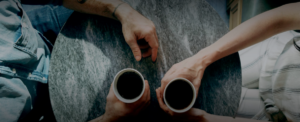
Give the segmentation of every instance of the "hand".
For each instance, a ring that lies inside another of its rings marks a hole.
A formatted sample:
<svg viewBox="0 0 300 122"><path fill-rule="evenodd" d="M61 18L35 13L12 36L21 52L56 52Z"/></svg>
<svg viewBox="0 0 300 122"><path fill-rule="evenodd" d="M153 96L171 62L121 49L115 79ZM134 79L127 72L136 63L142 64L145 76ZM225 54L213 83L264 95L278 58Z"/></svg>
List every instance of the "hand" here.
<svg viewBox="0 0 300 122"><path fill-rule="evenodd" d="M188 111L184 113L178 113L174 112L167 107L163 101L163 98L161 93L162 93L160 86L158 89L156 89L157 98L160 106L162 110L169 114L172 118L173 120L178 121L186 121L197 122L201 121L202 122L203 121L205 116L208 115L205 111L199 109L193 108L192 108Z"/></svg>
<svg viewBox="0 0 300 122"><path fill-rule="evenodd" d="M133 103L124 103L118 99L115 95L113 91L112 85L111 85L109 93L107 97L106 110L105 114L102 116L103 120L108 121L119 121L125 119L125 118L135 116L141 112L139 111L141 111L148 107L150 103L150 91L149 87L148 82L149 81L145 80L145 91L142 97L137 101Z"/></svg>
<svg viewBox="0 0 300 122"><path fill-rule="evenodd" d="M161 87L160 86L157 90L156 88L157 99L162 110L164 111L172 117L172 119L176 120L177 121L200 121L201 118L207 114L206 112L199 109L192 108L188 111L184 113L178 113L174 112L167 107L163 101L163 97L162 94L163 92Z"/></svg>
<svg viewBox="0 0 300 122"><path fill-rule="evenodd" d="M163 111L164 111L171 116L174 121L178 121L183 122L181 121L194 122L222 122L232 122L233 120L234 119L230 117L220 116L209 114L202 110L196 108L192 108L188 111L183 113L178 113L174 112L167 107L163 101L162 93L162 89L159 87L160 88L156 89L157 99L159 103L159 105Z"/></svg>
<svg viewBox="0 0 300 122"><path fill-rule="evenodd" d="M125 3L118 7L115 14L122 24L122 29L124 37L127 43L131 49L136 60L140 61L142 57L147 57L151 55L152 55L152 62L156 61L159 43L158 42L158 38L156 32L155 26L152 21L149 20L133 9L127 4L125 4ZM142 55L141 50L142 49L143 49L147 50Z"/></svg>
<svg viewBox="0 0 300 122"><path fill-rule="evenodd" d="M179 77L189 79L187 80L191 81L195 88L196 92L196 97L198 94L198 90L200 86L202 77L205 69L208 66L202 62L201 58L196 57L196 54L195 56L188 58L179 63L176 64L172 66L162 79L161 82L161 88L163 92L165 88L168 83L172 80Z"/></svg>

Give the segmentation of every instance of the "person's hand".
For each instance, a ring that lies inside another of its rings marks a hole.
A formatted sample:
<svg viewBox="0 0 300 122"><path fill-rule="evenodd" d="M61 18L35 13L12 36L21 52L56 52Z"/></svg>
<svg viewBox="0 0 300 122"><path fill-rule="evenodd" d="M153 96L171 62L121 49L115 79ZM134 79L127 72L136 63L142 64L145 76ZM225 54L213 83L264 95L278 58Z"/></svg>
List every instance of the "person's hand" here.
<svg viewBox="0 0 300 122"><path fill-rule="evenodd" d="M149 87L148 82L149 81L145 80L145 90L143 96L137 101L133 103L125 103L119 100L115 95L112 86L114 85L111 85L109 93L107 97L107 100L105 114L102 116L101 116L103 120L108 121L119 121L124 119L130 117L138 115L141 111L148 107L150 103L150 91Z"/></svg>
<svg viewBox="0 0 300 122"><path fill-rule="evenodd" d="M170 115L173 120L180 121L192 121L199 122L207 113L205 111L198 109L192 108L188 111L184 113L178 113L174 112L167 107L163 101L163 96L162 94L163 92L161 87L157 88L159 89L156 89L157 98L160 108L169 115Z"/></svg>
<svg viewBox="0 0 300 122"><path fill-rule="evenodd" d="M207 66L201 59L201 58L196 57L196 55L179 62L181 63L174 64L164 76L161 81L161 88L163 92L165 88L168 83L172 80L176 78L184 78L189 80L190 81L191 81L195 88L196 92L196 97L198 94L198 90L200 86L202 77L205 69Z"/></svg>
<svg viewBox="0 0 300 122"><path fill-rule="evenodd" d="M156 88L157 99L159 103L160 108L169 115L171 116L171 117L174 121L178 121L183 122L181 121L188 122L221 122L219 121L226 122L232 122L233 118L230 117L220 116L209 114L206 112L200 109L194 108L192 108L186 112L182 113L178 113L174 112L167 107L163 101L162 90L160 87L157 90Z"/></svg>
<svg viewBox="0 0 300 122"><path fill-rule="evenodd" d="M152 61L155 62L157 58L157 54L159 45L155 27L154 23L145 17L135 10L129 5L121 0L85 0L84 4L80 3L75 0L63 0L63 5L68 8L83 13L93 14L118 20L122 23L122 30L125 40L131 49L136 60L140 61L142 57L152 56ZM143 53L142 55L141 49L143 49Z"/></svg>
<svg viewBox="0 0 300 122"><path fill-rule="evenodd" d="M122 31L125 39L127 43L131 49L136 60L140 61L142 57L145 57L152 56L152 62L156 61L159 44L154 23L145 17L135 10L131 8L128 4L125 3L120 6L117 9L115 14L122 24ZM146 50L142 55L141 50L141 49Z"/></svg>

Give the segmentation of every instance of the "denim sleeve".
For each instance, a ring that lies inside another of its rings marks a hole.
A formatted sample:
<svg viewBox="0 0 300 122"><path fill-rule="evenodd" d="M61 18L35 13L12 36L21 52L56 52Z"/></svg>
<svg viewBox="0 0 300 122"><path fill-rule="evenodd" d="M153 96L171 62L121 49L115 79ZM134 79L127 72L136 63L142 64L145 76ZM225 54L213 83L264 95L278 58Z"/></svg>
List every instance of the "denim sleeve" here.
<svg viewBox="0 0 300 122"><path fill-rule="evenodd" d="M22 5L23 4L38 5L52 4L53 5L62 5L63 1L64 0L21 0Z"/></svg>
<svg viewBox="0 0 300 122"><path fill-rule="evenodd" d="M34 102L35 102L36 94L34 89L36 89L35 87L37 83L38 82L28 82L27 80L23 80L19 78L13 78L5 76L0 74L0 104L0 121L3 122L14 122L19 120L28 115Z"/></svg>

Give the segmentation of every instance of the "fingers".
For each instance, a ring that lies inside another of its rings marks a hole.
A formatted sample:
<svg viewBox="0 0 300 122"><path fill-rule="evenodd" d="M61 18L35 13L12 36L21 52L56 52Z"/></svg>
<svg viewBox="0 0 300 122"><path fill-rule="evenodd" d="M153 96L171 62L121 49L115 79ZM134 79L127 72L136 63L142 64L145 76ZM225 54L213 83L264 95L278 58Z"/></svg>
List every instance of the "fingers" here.
<svg viewBox="0 0 300 122"><path fill-rule="evenodd" d="M148 91L146 99L147 102L145 106L143 107L145 108L149 106L150 105L150 101L151 97L150 92L149 84L147 80L145 80L147 85L147 89Z"/></svg>
<svg viewBox="0 0 300 122"><path fill-rule="evenodd" d="M171 75L176 71L175 66L174 64L167 72L162 79L161 83L161 87L162 91L163 91L168 83L169 82L173 79L170 79L173 77Z"/></svg>
<svg viewBox="0 0 300 122"><path fill-rule="evenodd" d="M163 97L163 92L167 84L168 83L162 83L160 88L159 88L161 92L159 92L161 97L162 95Z"/></svg>
<svg viewBox="0 0 300 122"><path fill-rule="evenodd" d="M149 85L147 80L145 80L145 90L141 98L139 99L138 104L144 105L143 104L148 102L150 99L150 92Z"/></svg>
<svg viewBox="0 0 300 122"><path fill-rule="evenodd" d="M196 96L198 96L199 89L201 85L201 81L203 77L203 73L205 72L201 71L200 71L199 75L200 74L194 81L193 84L195 87L196 92Z"/></svg>
<svg viewBox="0 0 300 122"><path fill-rule="evenodd" d="M147 85L148 94L147 101L150 101L151 95L150 96L150 91L149 84L147 80L145 80Z"/></svg>
<svg viewBox="0 0 300 122"><path fill-rule="evenodd" d="M149 98L149 100L146 104L144 108L147 108L150 104L151 103L150 100Z"/></svg>
<svg viewBox="0 0 300 122"><path fill-rule="evenodd" d="M140 61L143 55L143 57L147 57L151 55L152 55L152 60L153 62L156 61L158 49L158 40L157 35L155 30L153 31L149 31L148 35L145 36L145 41L139 41L139 43L138 44L137 39L140 39L140 37L136 37L136 35L135 34L130 32L131 31L123 31L124 37L127 43L131 49L136 60L139 61ZM141 49L146 49L148 48L151 47L151 50L149 50L142 55L141 53Z"/></svg>
<svg viewBox="0 0 300 122"><path fill-rule="evenodd" d="M139 46L135 43L129 43L129 45L131 49L136 60L136 61L140 61L141 59L141 52Z"/></svg>
<svg viewBox="0 0 300 122"><path fill-rule="evenodd" d="M143 110L149 106L150 102L150 92L149 85L147 80L145 80L145 90L143 95L137 103L136 105L139 107L136 108L136 112L142 111Z"/></svg>
<svg viewBox="0 0 300 122"><path fill-rule="evenodd" d="M142 54L143 58L150 56L152 53L152 49L150 48L148 48L148 50Z"/></svg>
<svg viewBox="0 0 300 122"><path fill-rule="evenodd" d="M166 74L163 78L161 82L161 88L160 86L161 91L165 91L164 90L166 86L171 80L175 78L173 75L173 74L176 70L173 68L171 68Z"/></svg>
<svg viewBox="0 0 300 122"><path fill-rule="evenodd" d="M114 81L113 83L112 81L109 92L112 92L113 90L113 85Z"/></svg>
<svg viewBox="0 0 300 122"><path fill-rule="evenodd" d="M109 92L107 96L107 100L111 100L115 99L116 96L115 95L113 89L113 83L112 81Z"/></svg>
<svg viewBox="0 0 300 122"><path fill-rule="evenodd" d="M167 72L164 76L162 80L162 81L167 82L173 79L169 79L173 77L171 76L175 71L176 73L176 71L178 68L178 64L174 64Z"/></svg>
<svg viewBox="0 0 300 122"><path fill-rule="evenodd" d="M143 102L142 110L143 110L149 106L150 104L150 98L151 98L149 85L147 80L145 80L145 85L146 83L145 89L146 95Z"/></svg>
<svg viewBox="0 0 300 122"><path fill-rule="evenodd" d="M147 99L150 98L150 92L149 85L147 80L145 80L145 92L143 96L145 100L149 100L151 99Z"/></svg>
<svg viewBox="0 0 300 122"><path fill-rule="evenodd" d="M156 32L154 30L154 33L150 35L145 37L145 39L148 43L150 46L152 50L152 60L153 62L156 61L158 49L158 40Z"/></svg>
<svg viewBox="0 0 300 122"><path fill-rule="evenodd" d="M139 45L139 48L142 49L148 49L150 47L147 43L146 45Z"/></svg>
<svg viewBox="0 0 300 122"><path fill-rule="evenodd" d="M169 69L165 75L165 76L169 76L178 70L176 69L179 69L180 65L179 63L178 63L176 64L175 64Z"/></svg>
<svg viewBox="0 0 300 122"><path fill-rule="evenodd" d="M149 42L147 42L143 39L141 39L137 41L138 45L139 45L140 49L148 49L150 47L148 43Z"/></svg>
<svg viewBox="0 0 300 122"><path fill-rule="evenodd" d="M146 84L145 89L145 91L146 93L144 97L145 97L144 100L144 102L148 103L149 101L150 103L150 96L151 98L150 91L149 84L147 80L145 80L145 86Z"/></svg>
<svg viewBox="0 0 300 122"><path fill-rule="evenodd" d="M167 107L163 102L163 98L161 92L162 92L160 86L157 90L156 88L156 93L157 99L159 103L159 105L163 111L164 110L166 112L168 112L168 108Z"/></svg>
<svg viewBox="0 0 300 122"><path fill-rule="evenodd" d="M197 98L198 94L198 91L201 84L201 79L196 79L198 80L195 80L193 84L195 88L196 96Z"/></svg>
<svg viewBox="0 0 300 122"><path fill-rule="evenodd" d="M137 41L135 35L131 34L133 33L127 32L125 31L124 33L123 31L124 37L127 43L131 49L134 56L136 60L136 61L140 61L141 59L141 51L138 44L137 45Z"/></svg>

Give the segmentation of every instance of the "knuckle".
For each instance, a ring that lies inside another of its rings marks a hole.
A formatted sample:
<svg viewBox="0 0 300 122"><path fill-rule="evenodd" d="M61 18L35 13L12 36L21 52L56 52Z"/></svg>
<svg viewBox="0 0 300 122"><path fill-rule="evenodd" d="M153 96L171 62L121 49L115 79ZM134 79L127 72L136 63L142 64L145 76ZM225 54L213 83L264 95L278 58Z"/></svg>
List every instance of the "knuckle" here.
<svg viewBox="0 0 300 122"><path fill-rule="evenodd" d="M133 48L132 51L134 54L139 53L139 49L137 48Z"/></svg>
<svg viewBox="0 0 300 122"><path fill-rule="evenodd" d="M154 24L153 23L151 27L150 25L150 27L153 33L154 31L155 33L156 28Z"/></svg>
<svg viewBox="0 0 300 122"><path fill-rule="evenodd" d="M183 67L182 72L187 73L190 71L188 68L184 68Z"/></svg>
<svg viewBox="0 0 300 122"><path fill-rule="evenodd" d="M154 29L155 31L155 25L152 21L151 24L150 24L153 30Z"/></svg>
<svg viewBox="0 0 300 122"><path fill-rule="evenodd" d="M112 99L110 95L109 95L106 97L107 101L111 101Z"/></svg>
<svg viewBox="0 0 300 122"><path fill-rule="evenodd" d="M150 48L157 50L158 48L158 44L155 43L153 47Z"/></svg>
<svg viewBox="0 0 300 122"><path fill-rule="evenodd" d="M148 103L148 101L146 97L144 98L143 99L142 104L144 104Z"/></svg>
<svg viewBox="0 0 300 122"><path fill-rule="evenodd" d="M175 65L172 65L171 69L178 67L178 64L173 64Z"/></svg>
<svg viewBox="0 0 300 122"><path fill-rule="evenodd" d="M173 117L174 117L174 113L172 111L168 110L169 115Z"/></svg>
<svg viewBox="0 0 300 122"><path fill-rule="evenodd" d="M148 29L146 32L147 35L151 35L153 32L153 30L152 29Z"/></svg>
<svg viewBox="0 0 300 122"><path fill-rule="evenodd" d="M140 98L140 104L142 104L146 103L146 98L144 97L143 96L141 100Z"/></svg>
<svg viewBox="0 0 300 122"><path fill-rule="evenodd" d="M194 82L194 86L197 87L201 86L200 85L200 82Z"/></svg>
<svg viewBox="0 0 300 122"><path fill-rule="evenodd" d="M161 81L162 83L166 83L167 82L167 78L165 76Z"/></svg>
<svg viewBox="0 0 300 122"><path fill-rule="evenodd" d="M145 97L143 101L144 105L146 103L148 103L147 97Z"/></svg>
<svg viewBox="0 0 300 122"><path fill-rule="evenodd" d="M146 29L146 33L149 34L153 34L155 31L155 26L151 25Z"/></svg>
<svg viewBox="0 0 300 122"><path fill-rule="evenodd" d="M174 64L176 67L179 67L180 65L181 64L178 63Z"/></svg>
<svg viewBox="0 0 300 122"><path fill-rule="evenodd" d="M134 43L136 41L132 39L128 39L127 42L129 45Z"/></svg>

